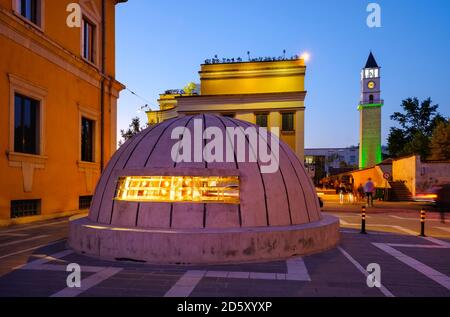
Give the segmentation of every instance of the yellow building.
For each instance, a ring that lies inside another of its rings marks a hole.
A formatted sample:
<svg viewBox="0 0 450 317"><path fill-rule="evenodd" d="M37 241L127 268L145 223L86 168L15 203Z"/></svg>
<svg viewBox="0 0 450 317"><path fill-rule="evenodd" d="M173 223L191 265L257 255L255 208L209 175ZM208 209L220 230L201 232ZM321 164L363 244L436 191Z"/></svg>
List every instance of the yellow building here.
<svg viewBox="0 0 450 317"><path fill-rule="evenodd" d="M3 153L0 157L0 226L68 215L89 207L95 184L103 168L116 149L116 131L117 99L124 86L115 80L115 5L126 0L81 0L76 2L71 0L0 0L0 148ZM72 18L80 23L74 26L67 22L73 12ZM71 3L79 3L81 11L75 9Z"/></svg>
<svg viewBox="0 0 450 317"><path fill-rule="evenodd" d="M154 125L160 123L164 121L178 116L178 112L177 105L178 104L177 99L179 97L193 95L188 93L183 90L169 90L162 94L158 100L159 105L160 109L159 111L149 111L145 113L147 113L148 121L149 125Z"/></svg>
<svg viewBox="0 0 450 317"><path fill-rule="evenodd" d="M305 107L304 103L306 95L305 86L305 76L306 68L304 60L299 58L260 60L247 62L229 62L209 61L201 66L200 77L200 94L162 94L159 100L161 111L148 112L149 124L158 123L173 117L189 114L208 113L213 113L244 120L266 128L280 127L281 139L291 146L303 163L304 153L304 117Z"/></svg>

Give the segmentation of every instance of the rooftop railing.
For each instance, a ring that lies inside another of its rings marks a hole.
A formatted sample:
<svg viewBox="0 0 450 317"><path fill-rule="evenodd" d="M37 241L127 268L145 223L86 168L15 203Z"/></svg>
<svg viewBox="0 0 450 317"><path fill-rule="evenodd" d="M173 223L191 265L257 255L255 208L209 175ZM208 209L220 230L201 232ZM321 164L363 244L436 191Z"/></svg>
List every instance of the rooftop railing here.
<svg viewBox="0 0 450 317"><path fill-rule="evenodd" d="M244 61L241 57L235 58L222 58L220 59L216 54L213 58L205 60L204 64L208 65L215 64L239 63L252 62L265 62L286 61L293 61L301 59L301 57L297 55L296 55L289 57L284 56L274 57L263 57L251 58L249 52L248 54L248 59Z"/></svg>

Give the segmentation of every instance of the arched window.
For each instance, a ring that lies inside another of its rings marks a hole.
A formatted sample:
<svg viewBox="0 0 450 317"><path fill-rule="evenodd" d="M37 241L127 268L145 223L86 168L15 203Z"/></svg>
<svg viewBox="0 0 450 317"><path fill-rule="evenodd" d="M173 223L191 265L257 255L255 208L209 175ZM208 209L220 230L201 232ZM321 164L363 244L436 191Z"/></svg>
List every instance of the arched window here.
<svg viewBox="0 0 450 317"><path fill-rule="evenodd" d="M374 101L374 95L370 95L369 98L370 103L373 103Z"/></svg>

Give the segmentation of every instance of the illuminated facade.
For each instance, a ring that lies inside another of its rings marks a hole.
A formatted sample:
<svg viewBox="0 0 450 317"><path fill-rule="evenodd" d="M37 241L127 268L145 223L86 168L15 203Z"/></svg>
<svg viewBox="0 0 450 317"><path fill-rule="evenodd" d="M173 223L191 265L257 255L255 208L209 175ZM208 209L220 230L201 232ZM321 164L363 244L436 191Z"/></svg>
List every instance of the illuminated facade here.
<svg viewBox="0 0 450 317"><path fill-rule="evenodd" d="M382 162L381 127L381 113L384 102L381 98L381 69L378 65L372 53L370 54L365 67L361 73L361 99L358 109L360 113L360 144L359 165L360 169L372 167Z"/></svg>
<svg viewBox="0 0 450 317"><path fill-rule="evenodd" d="M104 0L104 11L102 4L103 0L78 0L82 10L82 27L69 28L65 22L69 13L65 10L72 0L0 0L0 105L0 175L0 225L33 221L68 215L89 207L95 185L102 169L116 149L116 131L117 99L124 86L115 79L115 9L120 0Z"/></svg>
<svg viewBox="0 0 450 317"><path fill-rule="evenodd" d="M302 162L304 157L304 136L305 106L304 102L306 97L305 84L306 65L303 59L295 57L291 59L267 60L253 60L249 62L236 61L212 62L208 61L201 66L200 77L200 94L162 94L160 100L160 111L148 112L149 123L158 123L171 118L191 114L207 113L216 114L243 120L267 128L276 127L280 128L280 138L293 149Z"/></svg>

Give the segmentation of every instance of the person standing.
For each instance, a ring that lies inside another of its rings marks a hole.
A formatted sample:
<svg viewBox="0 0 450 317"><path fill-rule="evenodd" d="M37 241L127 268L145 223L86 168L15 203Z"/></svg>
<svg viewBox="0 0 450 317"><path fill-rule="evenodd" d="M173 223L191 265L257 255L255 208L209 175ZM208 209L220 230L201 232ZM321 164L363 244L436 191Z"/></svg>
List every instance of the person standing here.
<svg viewBox="0 0 450 317"><path fill-rule="evenodd" d="M365 197L365 195L364 188L362 184L361 183L357 189L358 201L358 202L360 201L364 201Z"/></svg>
<svg viewBox="0 0 450 317"><path fill-rule="evenodd" d="M374 183L373 183L371 178L369 178L367 183L365 184L364 189L365 194L367 198L367 207L373 206L374 197L375 187Z"/></svg>
<svg viewBox="0 0 450 317"><path fill-rule="evenodd" d="M339 186L339 196L341 206L343 203L344 205L345 200L346 190L345 184L341 182Z"/></svg>

